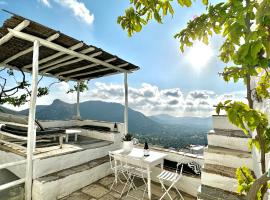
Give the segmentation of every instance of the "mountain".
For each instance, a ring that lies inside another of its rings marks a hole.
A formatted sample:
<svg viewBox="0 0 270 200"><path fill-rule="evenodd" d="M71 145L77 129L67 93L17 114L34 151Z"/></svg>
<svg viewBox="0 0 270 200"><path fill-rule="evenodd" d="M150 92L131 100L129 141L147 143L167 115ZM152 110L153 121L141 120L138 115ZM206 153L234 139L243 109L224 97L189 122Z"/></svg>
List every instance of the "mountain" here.
<svg viewBox="0 0 270 200"><path fill-rule="evenodd" d="M172 147L177 149L186 147L187 145L194 144L206 145L207 141L206 137L207 133L211 128L211 118L198 118L188 117L180 118L167 115L160 115L148 117L141 113L130 109L128 110L129 116L129 132L133 134L141 142L147 141L151 144L162 146L166 148ZM90 119L115 122L123 122L124 116L124 106L117 103L111 103L99 101L88 101L80 103L80 110L82 119ZM37 119L42 120L65 120L72 119L76 112L76 104L70 104L57 99L50 105L38 105L36 115ZM2 107L2 111L14 114L28 115L28 109L17 112ZM1 106L0 111L1 113Z"/></svg>
<svg viewBox="0 0 270 200"><path fill-rule="evenodd" d="M99 101L88 101L80 103L80 112L82 119L92 119L104 121L119 122L124 122L124 106L120 104L116 103L110 103ZM76 104L70 104L62 101L56 98L51 105L43 106L45 105L38 105L36 115L38 120L63 120L72 119L76 112ZM165 131L161 124L147 117L141 113L130 109L128 110L129 116L129 131L136 133L145 133L150 134L158 132L158 133L162 133L162 131ZM18 112L21 114L28 115L28 109Z"/></svg>

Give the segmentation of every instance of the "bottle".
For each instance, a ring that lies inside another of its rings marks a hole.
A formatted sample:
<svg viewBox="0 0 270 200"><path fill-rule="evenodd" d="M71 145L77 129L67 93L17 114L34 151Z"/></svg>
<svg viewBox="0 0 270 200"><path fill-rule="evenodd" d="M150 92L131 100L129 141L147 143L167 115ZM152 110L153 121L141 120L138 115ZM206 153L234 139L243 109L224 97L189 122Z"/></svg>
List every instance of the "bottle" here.
<svg viewBox="0 0 270 200"><path fill-rule="evenodd" d="M145 140L144 149L144 155L145 157L149 156L149 149L148 144Z"/></svg>
<svg viewBox="0 0 270 200"><path fill-rule="evenodd" d="M118 132L118 128L116 123L115 122L113 130L114 132Z"/></svg>

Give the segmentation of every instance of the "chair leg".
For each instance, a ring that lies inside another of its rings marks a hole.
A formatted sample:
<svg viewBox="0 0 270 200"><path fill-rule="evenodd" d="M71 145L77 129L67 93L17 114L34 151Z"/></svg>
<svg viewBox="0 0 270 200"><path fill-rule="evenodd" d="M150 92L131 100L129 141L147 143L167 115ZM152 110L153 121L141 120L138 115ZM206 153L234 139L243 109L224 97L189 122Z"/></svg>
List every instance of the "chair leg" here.
<svg viewBox="0 0 270 200"><path fill-rule="evenodd" d="M165 192L161 197L159 200L163 199L166 194L168 195L171 200L173 200L173 199L169 193L169 191L173 185L173 184L167 189L164 185L164 184L161 180L160 182L162 186L163 189L164 187Z"/></svg>
<svg viewBox="0 0 270 200"><path fill-rule="evenodd" d="M131 188L133 188L134 182L133 183L135 176L132 176L130 180L130 183L129 188L127 192L126 197L129 196L129 191L130 193Z"/></svg>
<svg viewBox="0 0 270 200"><path fill-rule="evenodd" d="M184 199L177 187L174 185L174 187L178 193L182 200L184 200Z"/></svg>

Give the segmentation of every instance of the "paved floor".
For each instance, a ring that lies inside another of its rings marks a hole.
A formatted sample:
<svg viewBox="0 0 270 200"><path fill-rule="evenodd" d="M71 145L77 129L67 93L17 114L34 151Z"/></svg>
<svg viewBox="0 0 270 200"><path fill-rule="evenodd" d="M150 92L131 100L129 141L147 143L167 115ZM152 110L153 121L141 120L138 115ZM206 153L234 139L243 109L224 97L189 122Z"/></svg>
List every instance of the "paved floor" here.
<svg viewBox="0 0 270 200"><path fill-rule="evenodd" d="M123 200L127 200L142 199L143 193L143 191L139 190L133 190L128 193L136 198L134 198L129 196L127 197L126 198L127 190L126 188L124 195L121 198L119 193L115 191L110 191L110 187L114 180L114 176L110 175L92 184L81 189L81 190L77 191L66 197L61 199L62 200L115 200L119 199ZM162 196L162 192L161 188L159 184L152 184L152 200L157 200ZM181 199L177 194L176 191L171 191L170 193L172 197L176 200ZM197 199L193 197L183 193L182 194L185 200L194 200ZM135 183L138 188L143 189L143 185L142 181L138 180L137 179ZM119 191L123 189L123 184L119 183L114 189ZM168 195L163 199L168 200L170 200L169 199ZM146 194L144 199L148 199Z"/></svg>

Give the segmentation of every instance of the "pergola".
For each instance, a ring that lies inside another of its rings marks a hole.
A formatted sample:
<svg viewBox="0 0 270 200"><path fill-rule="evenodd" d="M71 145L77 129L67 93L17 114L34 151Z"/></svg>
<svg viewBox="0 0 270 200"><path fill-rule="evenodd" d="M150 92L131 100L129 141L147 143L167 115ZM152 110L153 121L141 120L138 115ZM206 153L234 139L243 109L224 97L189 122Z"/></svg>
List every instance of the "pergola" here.
<svg viewBox="0 0 270 200"><path fill-rule="evenodd" d="M124 133L128 134L128 74L140 68L120 58L92 45L88 45L81 41L79 41L60 32L47 27L38 23L12 13L12 16L6 20L0 29L0 60L1 66L30 73L32 73L32 87L29 113L27 147L27 160L26 179L15 183L18 184L25 182L25 188L26 200L31 200L32 186L33 160L34 143L36 137L35 118L37 93L38 75L40 75L57 78L64 81L75 81L79 85L81 81L88 80L111 75L123 73L124 75L125 106L124 115ZM77 117L80 117L79 105L80 93L78 89L77 94ZM22 161L9 164L8 166L14 166L22 163Z"/></svg>

